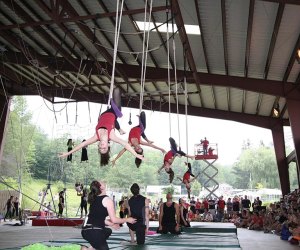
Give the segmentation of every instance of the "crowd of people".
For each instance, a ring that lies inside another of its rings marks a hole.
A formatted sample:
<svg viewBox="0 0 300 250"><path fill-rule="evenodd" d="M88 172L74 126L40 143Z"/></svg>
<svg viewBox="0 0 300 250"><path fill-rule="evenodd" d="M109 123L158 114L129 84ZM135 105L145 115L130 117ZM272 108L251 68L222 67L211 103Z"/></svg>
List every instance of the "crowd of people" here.
<svg viewBox="0 0 300 250"><path fill-rule="evenodd" d="M174 206L178 206L179 213L178 226L189 227L191 222L227 222L232 223L239 228L245 228L249 230L254 230L261 231L265 233L272 233L278 235L282 240L286 240L293 244L300 244L300 214L299 210L300 204L300 192L298 188L289 194L284 196L280 201L264 206L259 197L257 197L251 202L246 195L243 197L237 197L229 198L225 201L222 196L218 198L201 199L192 197L188 203L184 198L180 198L178 204L175 201ZM160 201L153 204L150 208L150 220L157 220L161 223L161 217L165 214L164 212L165 206L161 199ZM170 201L170 197L168 193L167 198L167 202Z"/></svg>

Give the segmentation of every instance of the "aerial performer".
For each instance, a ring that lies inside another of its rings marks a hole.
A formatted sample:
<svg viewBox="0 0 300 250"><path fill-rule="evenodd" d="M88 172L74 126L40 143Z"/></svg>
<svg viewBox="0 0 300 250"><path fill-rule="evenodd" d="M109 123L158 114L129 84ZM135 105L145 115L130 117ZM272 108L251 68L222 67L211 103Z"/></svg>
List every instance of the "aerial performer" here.
<svg viewBox="0 0 300 250"><path fill-rule="evenodd" d="M185 184L188 194L188 199L190 199L191 188L191 184L190 183L197 179L197 178L200 174L199 172L199 174L195 176L192 174L192 170L191 163L189 163L185 162L185 163L188 167L188 169L185 173L183 177L184 178L176 177ZM192 176L193 178L190 177Z"/></svg>
<svg viewBox="0 0 300 250"><path fill-rule="evenodd" d="M68 139L67 146L68 152L71 151L74 145L74 143L72 139ZM67 162L68 161L72 162L72 154L69 154L67 158Z"/></svg>
<svg viewBox="0 0 300 250"><path fill-rule="evenodd" d="M175 141L171 136L169 139L169 141L171 146L171 150L166 153L164 159L164 161L162 167L158 170L158 174L164 168L167 174L169 174L169 180L171 184L174 178L174 171L173 171L171 166L176 156L180 156L178 157L184 156L191 159L194 159L194 156L188 155L182 151L181 152L180 146L178 151L177 146L177 145Z"/></svg>
<svg viewBox="0 0 300 250"><path fill-rule="evenodd" d="M142 145L154 148L159 150L163 153L165 153L165 150L153 144L153 141L150 141L145 134L146 124L146 115L144 111L142 111L139 116L139 125L136 126L131 129L129 133L128 141L129 145L131 145L135 152L140 155L143 155L143 150L141 146ZM128 149L124 148L123 148L112 162L114 166L116 161L116 160L120 158L124 153ZM142 161L140 158L135 158L135 163L137 167L138 169ZM144 140L141 139L141 135L142 136Z"/></svg>
<svg viewBox="0 0 300 250"><path fill-rule="evenodd" d="M87 162L88 160L87 146L86 146L82 148L81 158L81 162ZM85 138L82 142L86 141Z"/></svg>
<svg viewBox="0 0 300 250"><path fill-rule="evenodd" d="M98 146L98 150L100 154L100 165L103 166L109 164L110 153L110 149L109 142L113 141L122 145L127 150L133 154L137 158L142 160L144 159L143 155L138 154L134 150L127 142L116 136L114 129L115 128L121 132L120 127L117 121L117 117L122 117L121 108L121 94L119 88L115 88L113 92L113 97L110 101L111 106L108 110L101 114L98 120L98 123L96 127L96 131L94 135L90 138L82 142L76 146L68 152L62 153L58 157L66 157L71 154L95 142L99 141Z"/></svg>

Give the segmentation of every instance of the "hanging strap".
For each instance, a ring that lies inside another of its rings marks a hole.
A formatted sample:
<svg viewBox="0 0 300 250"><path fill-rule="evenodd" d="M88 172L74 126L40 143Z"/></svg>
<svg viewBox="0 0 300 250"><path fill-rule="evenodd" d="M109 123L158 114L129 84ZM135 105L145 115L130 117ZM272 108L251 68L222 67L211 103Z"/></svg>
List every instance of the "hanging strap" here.
<svg viewBox="0 0 300 250"><path fill-rule="evenodd" d="M188 98L187 86L186 77L186 55L185 50L183 51L184 55L184 81L185 97L185 112L186 128L186 152L188 155L188 108L187 110ZM187 158L187 161L189 161L189 158Z"/></svg>
<svg viewBox="0 0 300 250"><path fill-rule="evenodd" d="M139 111L141 114L143 103L144 92L145 80L147 64L148 48L149 44L150 30L151 16L152 12L153 0L150 1L150 9L148 19L148 30L147 35L146 50L145 47L145 38L146 24L147 6L148 0L145 3L144 23L143 42L142 62L141 77L141 81L140 100L140 104Z"/></svg>
<svg viewBox="0 0 300 250"><path fill-rule="evenodd" d="M121 22L122 18L122 14L123 8L124 0L122 0L120 10L120 15L119 12L119 1L117 1L116 20L115 32L114 45L113 61L113 65L111 79L110 89L108 101L108 107L110 107L110 101L112 97L114 85L115 72L115 68L117 52L118 45L119 39Z"/></svg>
<svg viewBox="0 0 300 250"><path fill-rule="evenodd" d="M169 104L169 137L172 137L171 124L171 91L170 74L170 61L169 56L170 56L169 39L169 25L168 18L169 10L167 7L166 12L167 34L167 59L168 77L168 82L169 92L168 96ZM167 5L167 0L166 2L166 7Z"/></svg>

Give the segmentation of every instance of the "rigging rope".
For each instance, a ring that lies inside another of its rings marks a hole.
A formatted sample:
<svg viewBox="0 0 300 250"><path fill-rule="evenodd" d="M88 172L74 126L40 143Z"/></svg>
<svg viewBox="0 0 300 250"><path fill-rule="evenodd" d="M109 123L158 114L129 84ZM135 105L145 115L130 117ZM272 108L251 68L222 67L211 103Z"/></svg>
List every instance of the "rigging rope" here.
<svg viewBox="0 0 300 250"><path fill-rule="evenodd" d="M118 45L121 25L124 0L122 0L120 10L120 15L118 15L119 11L119 1L117 1L116 20L115 32L114 45L113 62L113 66L112 70L111 79L110 89L108 101L108 107L110 107L110 100L112 97L114 85L115 72L115 68L117 52Z"/></svg>
<svg viewBox="0 0 300 250"><path fill-rule="evenodd" d="M176 49L174 35L173 38L173 53L174 65L174 69L175 87L176 103L177 115L177 119L178 137L179 148L181 145L180 126L179 108L178 91L177 71L176 60ZM172 21L172 29L174 33L174 24Z"/></svg>
<svg viewBox="0 0 300 250"><path fill-rule="evenodd" d="M171 129L171 91L170 74L170 61L169 56L170 56L169 39L169 23L167 22L167 54L167 61L168 75L168 79L169 95L168 93L169 107L169 136L170 138L172 134ZM166 18L168 21L168 14L169 10L167 8L166 13ZM166 6L167 4L167 0L166 1Z"/></svg>
<svg viewBox="0 0 300 250"><path fill-rule="evenodd" d="M144 24L143 46L142 60L141 75L141 79L140 98L140 102L139 111L141 114L143 103L144 92L145 82L146 71L147 65L147 60L148 52L147 54L149 44L150 30L150 23L151 19L152 9L153 0L150 1L150 9L148 21L148 29L147 36L146 49L145 48L145 44L146 22L147 10L147 6L148 0L146 0L145 5Z"/></svg>
<svg viewBox="0 0 300 250"><path fill-rule="evenodd" d="M185 109L186 131L186 151L188 155L188 111L187 107L188 101L188 93L187 89L186 74L186 54L184 49L183 53L184 53L183 57L184 55L184 81L185 97ZM187 158L187 161L189 161L189 158Z"/></svg>

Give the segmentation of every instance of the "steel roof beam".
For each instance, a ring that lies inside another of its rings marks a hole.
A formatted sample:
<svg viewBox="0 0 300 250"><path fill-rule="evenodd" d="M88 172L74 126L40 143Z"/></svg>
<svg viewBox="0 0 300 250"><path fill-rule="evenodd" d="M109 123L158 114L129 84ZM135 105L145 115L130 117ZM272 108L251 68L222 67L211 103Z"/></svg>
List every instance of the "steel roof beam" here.
<svg viewBox="0 0 300 250"><path fill-rule="evenodd" d="M300 34L299 34L298 38L293 50L289 61L288 66L284 75L283 82L286 82L287 81L294 64L297 56L297 52L299 48L300 50Z"/></svg>
<svg viewBox="0 0 300 250"><path fill-rule="evenodd" d="M195 80L197 89L199 93L200 102L202 107L203 107L203 99L201 95L201 90L200 86L201 82L198 75L197 74L197 68L194 60L193 55L191 48L186 31L184 26L184 22L181 13L178 1L176 0L171 0L172 13L173 12L174 13L176 25L177 25L180 38L183 46L183 50L185 51L187 58L188 63L193 73L193 76Z"/></svg>
<svg viewBox="0 0 300 250"><path fill-rule="evenodd" d="M298 0L263 0L261 1L271 2L285 4L300 5L300 1Z"/></svg>
<svg viewBox="0 0 300 250"><path fill-rule="evenodd" d="M300 89L299 85L291 83L279 81L262 79L240 77L203 73L197 73L202 85L210 85L226 87L231 87L271 95L300 100L300 92L294 90ZM167 81L167 69L147 67L146 85L148 81ZM29 63L21 53L16 53L7 51L4 53L5 57L0 58L0 61L11 63L15 63L29 65ZM140 78L140 66L117 64L123 71L127 72L128 77L138 79ZM67 64L63 65L63 61L57 59L56 63L47 63L48 66L60 69L63 71L72 71L73 67ZM91 74L99 74L94 64L94 61L89 60L85 60L81 63L86 64L86 68L88 72L92 69ZM195 83L194 74L189 71L186 72L187 82L190 84ZM51 57L38 55L45 62L51 62ZM183 70L177 70L177 78L183 78L184 74ZM106 63L102 62L97 62L101 67L105 68ZM170 71L172 78L170 79L174 80L174 70ZM110 66L106 69L110 70Z"/></svg>
<svg viewBox="0 0 300 250"><path fill-rule="evenodd" d="M256 126L263 128L270 129L274 128L278 123L282 123L286 126L289 126L289 122L288 119L280 119L267 116L260 116L248 114L244 114L236 112L204 108L199 107L189 106L188 109L188 114L193 116L214 118L218 119L234 121ZM106 103L106 95L99 95L99 93L90 93L89 97L87 100L80 92L76 92L72 95L72 99L76 99L78 101L89 101L99 103ZM72 90L71 89L62 91L58 89L49 87L41 86L43 92L48 96L56 97L60 97L64 98L63 94L67 95L71 94ZM152 110L157 110L165 112L169 112L168 105L163 105L158 101L152 101L145 100L145 109ZM6 83L6 89L10 91L10 87L14 87L14 92L18 92L23 95L22 91L17 91L17 88L23 88L20 86L16 86L12 83ZM129 107L134 108L139 108L139 100L131 100L129 103ZM185 114L185 105L179 105L179 114ZM27 91L27 95L39 95L34 90ZM176 104L171 104L172 110L176 110ZM124 102L128 101L129 97L123 97Z"/></svg>
<svg viewBox="0 0 300 250"><path fill-rule="evenodd" d="M30 21L25 23L9 25L4 25L0 27L0 30L10 30L14 28L15 28L36 27L45 25L49 25L59 23L78 22L88 20L94 20L98 19L111 17L115 17L116 13L117 12L111 12L107 13L103 13L91 15L81 16L76 16L68 18L59 17L55 20L51 19L52 20L33 21ZM144 8L142 9L134 9L121 12L123 16L128 15L132 15L137 14L144 13ZM154 7L152 8L152 12L166 11L166 6L157 6L159 7Z"/></svg>

